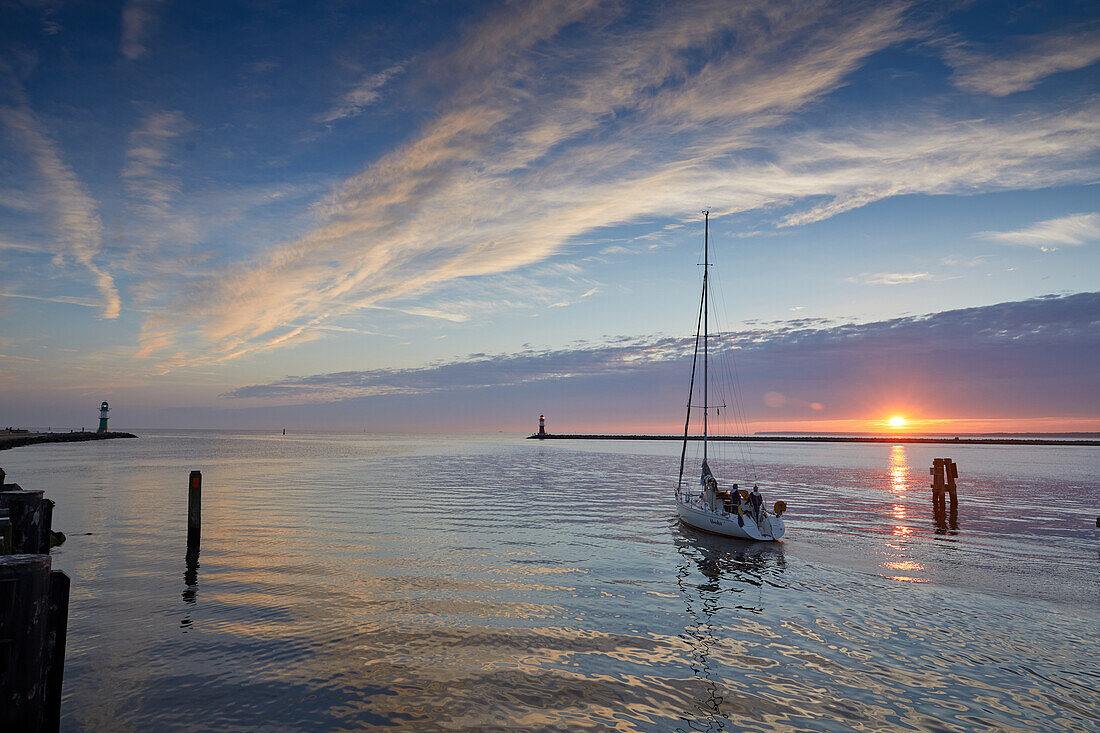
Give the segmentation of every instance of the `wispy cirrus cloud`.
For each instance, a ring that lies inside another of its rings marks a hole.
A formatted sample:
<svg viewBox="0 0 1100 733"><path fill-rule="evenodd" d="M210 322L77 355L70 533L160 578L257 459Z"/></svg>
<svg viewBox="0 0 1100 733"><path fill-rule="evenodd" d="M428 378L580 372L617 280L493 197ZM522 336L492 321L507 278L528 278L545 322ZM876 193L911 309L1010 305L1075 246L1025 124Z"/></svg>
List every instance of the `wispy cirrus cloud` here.
<svg viewBox="0 0 1100 733"><path fill-rule="evenodd" d="M65 163L58 148L39 119L26 103L17 103L11 106L0 107L0 120L21 149L32 161L34 171L43 184L42 196L44 207L49 211L56 236L53 248L55 259L60 262L70 257L91 274L100 295L102 318L113 319L120 315L121 299L113 277L101 263L103 228L96 203L71 167ZM14 96L19 100L23 95L17 90Z"/></svg>
<svg viewBox="0 0 1100 733"><path fill-rule="evenodd" d="M918 272L914 273L862 273L858 275L847 278L849 282L861 284L882 285L890 285L909 284L921 281L932 280L936 278L930 273L926 272Z"/></svg>
<svg viewBox="0 0 1100 733"><path fill-rule="evenodd" d="M1082 213L1041 221L1029 227L1013 231L989 231L978 233L976 237L1003 244L1038 248L1044 251L1052 251L1061 246L1079 246L1089 242L1100 240L1100 213Z"/></svg>
<svg viewBox="0 0 1100 733"><path fill-rule="evenodd" d="M121 174L129 196L127 209L130 214L128 264L131 269L148 272L152 268L163 269L163 263L155 255L170 242L177 245L195 239L197 226L193 218L180 214L173 206L181 191L176 154L179 138L192 128L180 111L158 111L146 115L129 135L125 161ZM205 217L209 220L213 214L208 210ZM180 255L178 245L174 250Z"/></svg>
<svg viewBox="0 0 1100 733"><path fill-rule="evenodd" d="M174 141L190 127L182 113L177 111L162 111L147 115L136 129L131 132L122 176L131 195L143 201L148 208L159 213L166 212L172 197L180 192L179 181L171 173L171 147Z"/></svg>
<svg viewBox="0 0 1100 733"><path fill-rule="evenodd" d="M1089 67L1100 60L1100 28L1090 28L1067 33L1063 32L1020 38L1010 53L991 53L976 49L963 43L947 43L944 54L947 61L954 69L953 81L961 89L1001 96L1030 89L1052 74Z"/></svg>
<svg viewBox="0 0 1100 733"><path fill-rule="evenodd" d="M146 54L148 50L147 46L148 38L155 30L159 22L159 7L164 0L128 0L121 13L121 54L130 60L135 60Z"/></svg>
<svg viewBox="0 0 1100 733"><path fill-rule="evenodd" d="M100 304L86 298L82 298L69 296L44 296L29 294L9 292L0 292L0 297L35 300L45 302L61 303L92 308L101 308Z"/></svg>
<svg viewBox="0 0 1100 733"><path fill-rule="evenodd" d="M396 64L380 72L368 75L361 80L341 98L339 102L320 117L320 122L333 122L337 120L353 117L361 113L366 107L378 103L382 96L382 88L395 76L403 72L405 68L403 64Z"/></svg>
<svg viewBox="0 0 1100 733"><path fill-rule="evenodd" d="M509 7L477 26L433 70L477 70L459 77L441 113L407 144L341 184L321 211L323 223L311 232L204 284L188 302L177 306L212 345L202 359L225 359L257 349L310 321L423 291L436 283L509 271L547 258L569 240L595 227L648 214L690 211L700 183L713 187L714 166L732 151L751 142L748 133L834 88L866 55L902 37L900 5L843 15L821 3L807 14L804 9L761 2L731 8L725 3L686 4L656 17L614 25L615 12L595 4L542 2ZM722 53L695 75L691 58L736 27L743 42L734 52ZM589 13L601 17L584 43L547 43ZM709 147L692 133L699 125L716 133ZM703 106L703 96L725 85L726 93ZM280 303L270 297L274 287L285 293ZM590 138L608 133L615 139L597 143ZM636 111L621 122L615 110ZM834 31L820 31L827 18ZM655 200L649 191L668 190ZM654 138L666 140L655 152Z"/></svg>
<svg viewBox="0 0 1100 733"><path fill-rule="evenodd" d="M595 228L652 217L674 217L697 210L700 196L722 203L714 215L776 209L782 226L803 225L904 193L962 193L1095 180L1100 121L1096 99L1086 99L1063 111L999 119L956 120L922 108L890 120L849 118L845 125L811 132L788 123L842 85L873 53L926 32L906 19L907 5L761 2L684 2L640 18L621 14L619 5L548 2L514 4L465 32L449 52L407 69L449 87L435 114L408 142L344 181L317 207L315 228L191 286L187 298L171 305L172 316L147 321L148 346L176 348L170 366L229 359L307 337L319 323L357 310L422 297L451 283L491 277L539 262L588 237Z"/></svg>

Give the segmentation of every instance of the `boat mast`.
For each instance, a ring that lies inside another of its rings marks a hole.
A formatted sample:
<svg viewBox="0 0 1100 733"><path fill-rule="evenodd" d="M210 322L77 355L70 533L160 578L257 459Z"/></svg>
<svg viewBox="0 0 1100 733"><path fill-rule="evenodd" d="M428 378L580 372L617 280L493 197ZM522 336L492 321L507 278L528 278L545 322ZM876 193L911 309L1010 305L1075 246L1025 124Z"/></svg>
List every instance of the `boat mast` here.
<svg viewBox="0 0 1100 733"><path fill-rule="evenodd" d="M705 301L701 295L699 314L697 318L691 375L685 420L684 434L676 493L677 498L681 495L682 482L689 434L690 420L695 378L697 369L703 312Z"/></svg>
<svg viewBox="0 0 1100 733"><path fill-rule="evenodd" d="M703 353L704 357L703 366L703 460L707 461L708 413L708 320L709 310L707 302L707 298L709 267L709 210L704 210L705 220L704 260L703 297Z"/></svg>

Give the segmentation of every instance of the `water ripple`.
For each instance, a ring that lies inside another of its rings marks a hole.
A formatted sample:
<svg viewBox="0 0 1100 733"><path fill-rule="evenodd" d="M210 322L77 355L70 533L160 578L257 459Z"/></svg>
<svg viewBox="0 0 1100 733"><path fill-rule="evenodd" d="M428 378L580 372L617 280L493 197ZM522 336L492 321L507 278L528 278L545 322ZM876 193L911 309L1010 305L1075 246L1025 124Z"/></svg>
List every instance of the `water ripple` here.
<svg viewBox="0 0 1100 733"><path fill-rule="evenodd" d="M1100 730L1100 612L1094 531L1081 525L1100 500L1090 477L1100 474L1100 452L958 449L955 457L965 475L958 517L937 519L931 510L926 471L937 448L883 446L764 446L756 460L767 496L787 500L789 535L783 544L741 543L696 532L677 523L669 498L678 456L674 445L536 444L496 437L486 439L181 433L5 456L5 469L24 485L45 489L57 502L55 525L70 535L54 562L74 578L62 726L75 731L207 730L352 731L379 728L416 731ZM205 471L202 551L184 553L185 479L192 467ZM736 469L715 457L722 477Z"/></svg>

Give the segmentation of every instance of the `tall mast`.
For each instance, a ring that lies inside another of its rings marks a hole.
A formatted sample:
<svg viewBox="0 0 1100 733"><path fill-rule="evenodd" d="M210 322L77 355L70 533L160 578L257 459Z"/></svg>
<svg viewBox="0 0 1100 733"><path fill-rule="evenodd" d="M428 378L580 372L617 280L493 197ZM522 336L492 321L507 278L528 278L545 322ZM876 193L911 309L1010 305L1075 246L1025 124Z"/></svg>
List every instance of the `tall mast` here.
<svg viewBox="0 0 1100 733"><path fill-rule="evenodd" d="M703 341L704 352L703 369L703 394L704 398L703 411L703 456L705 461L707 457L708 415L708 344L709 340L708 331L708 320L709 310L707 300L709 265L709 210L704 210L705 220L704 261L703 296L703 314L704 318Z"/></svg>

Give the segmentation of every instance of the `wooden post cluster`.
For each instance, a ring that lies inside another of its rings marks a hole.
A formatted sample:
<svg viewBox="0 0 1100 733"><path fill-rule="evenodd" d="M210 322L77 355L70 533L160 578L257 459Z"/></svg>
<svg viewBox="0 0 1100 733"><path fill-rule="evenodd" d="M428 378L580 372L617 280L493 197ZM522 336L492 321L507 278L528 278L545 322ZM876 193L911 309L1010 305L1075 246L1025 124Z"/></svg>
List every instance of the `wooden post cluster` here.
<svg viewBox="0 0 1100 733"><path fill-rule="evenodd" d="M53 502L43 498L43 491L24 491L16 484L2 484L5 473L0 471L0 623L0 730L36 732L59 730L61 697L70 587L69 577L60 571L52 570L50 552Z"/></svg>
<svg viewBox="0 0 1100 733"><path fill-rule="evenodd" d="M931 483L934 512L942 513L946 512L946 495L950 496L951 511L956 512L958 504L956 480L958 476L957 465L949 458L935 458L930 473L933 478Z"/></svg>

